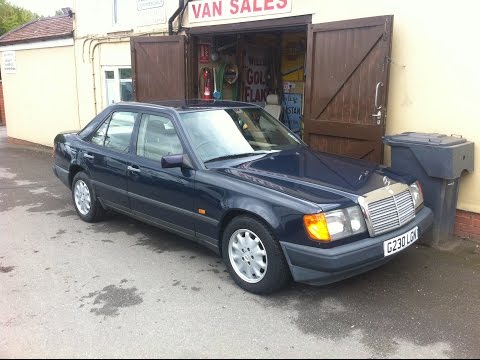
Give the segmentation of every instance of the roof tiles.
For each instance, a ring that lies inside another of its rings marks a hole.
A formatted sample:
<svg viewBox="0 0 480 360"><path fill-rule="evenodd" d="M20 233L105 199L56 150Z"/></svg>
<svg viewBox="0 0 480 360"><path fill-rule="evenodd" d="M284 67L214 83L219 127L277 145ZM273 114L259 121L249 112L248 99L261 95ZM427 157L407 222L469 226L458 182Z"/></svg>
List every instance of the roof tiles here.
<svg viewBox="0 0 480 360"><path fill-rule="evenodd" d="M64 16L60 16L36 19L9 32L0 37L0 46L5 45L23 42L30 42L62 38L73 37L73 20L70 16L66 15Z"/></svg>

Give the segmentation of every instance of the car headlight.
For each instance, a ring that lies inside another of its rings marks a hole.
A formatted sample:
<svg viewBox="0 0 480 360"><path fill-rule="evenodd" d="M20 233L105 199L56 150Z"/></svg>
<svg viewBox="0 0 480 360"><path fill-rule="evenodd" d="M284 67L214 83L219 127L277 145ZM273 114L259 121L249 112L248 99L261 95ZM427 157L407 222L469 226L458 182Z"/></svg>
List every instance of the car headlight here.
<svg viewBox="0 0 480 360"><path fill-rule="evenodd" d="M421 185L417 180L416 182L412 184L409 186L410 190L413 200L415 208L416 209L417 209L422 205L424 201L423 196L423 191Z"/></svg>
<svg viewBox="0 0 480 360"><path fill-rule="evenodd" d="M359 206L355 206L347 208L328 212L308 215L304 215L304 224L309 237L314 240L321 241L332 241L341 239L350 236L362 233L367 231L363 214Z"/></svg>

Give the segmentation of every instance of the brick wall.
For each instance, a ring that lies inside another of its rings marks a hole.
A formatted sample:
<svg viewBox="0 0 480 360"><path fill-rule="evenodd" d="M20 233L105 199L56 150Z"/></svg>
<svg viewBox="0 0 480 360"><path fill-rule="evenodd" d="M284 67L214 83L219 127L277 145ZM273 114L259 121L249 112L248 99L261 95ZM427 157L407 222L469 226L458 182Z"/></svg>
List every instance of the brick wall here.
<svg viewBox="0 0 480 360"><path fill-rule="evenodd" d="M455 235L465 238L480 241L480 214L458 210L457 210L455 222Z"/></svg>
<svg viewBox="0 0 480 360"><path fill-rule="evenodd" d="M0 82L0 126L4 126L6 125L5 110L4 104L3 89L3 85L1 79Z"/></svg>

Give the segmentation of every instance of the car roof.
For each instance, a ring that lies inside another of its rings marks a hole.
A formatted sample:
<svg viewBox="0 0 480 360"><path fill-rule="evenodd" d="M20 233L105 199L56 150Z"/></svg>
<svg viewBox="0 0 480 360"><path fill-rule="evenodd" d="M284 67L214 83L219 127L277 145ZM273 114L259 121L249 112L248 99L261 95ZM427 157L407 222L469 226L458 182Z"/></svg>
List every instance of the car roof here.
<svg viewBox="0 0 480 360"><path fill-rule="evenodd" d="M137 106L161 109L173 109L179 112L188 112L201 110L222 109L247 108L257 108L258 106L254 104L243 102L235 101L213 100L192 99L190 100L168 100L162 101L140 102L121 102L115 105L119 105Z"/></svg>

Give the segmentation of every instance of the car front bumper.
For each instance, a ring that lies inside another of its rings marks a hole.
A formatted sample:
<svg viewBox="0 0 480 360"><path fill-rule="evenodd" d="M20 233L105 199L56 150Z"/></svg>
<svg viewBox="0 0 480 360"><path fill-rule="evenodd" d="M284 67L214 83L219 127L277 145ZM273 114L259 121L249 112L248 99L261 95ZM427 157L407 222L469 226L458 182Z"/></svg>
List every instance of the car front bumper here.
<svg viewBox="0 0 480 360"><path fill-rule="evenodd" d="M418 234L419 238L429 229L433 222L433 213L429 208L423 207L411 222L396 230L380 236L360 240L347 244L327 249L322 249L285 242L280 242L290 268L294 280L298 282L314 285L324 285L342 280L357 275L375 268L390 261L395 255L384 257L384 241L394 238L418 226Z"/></svg>

